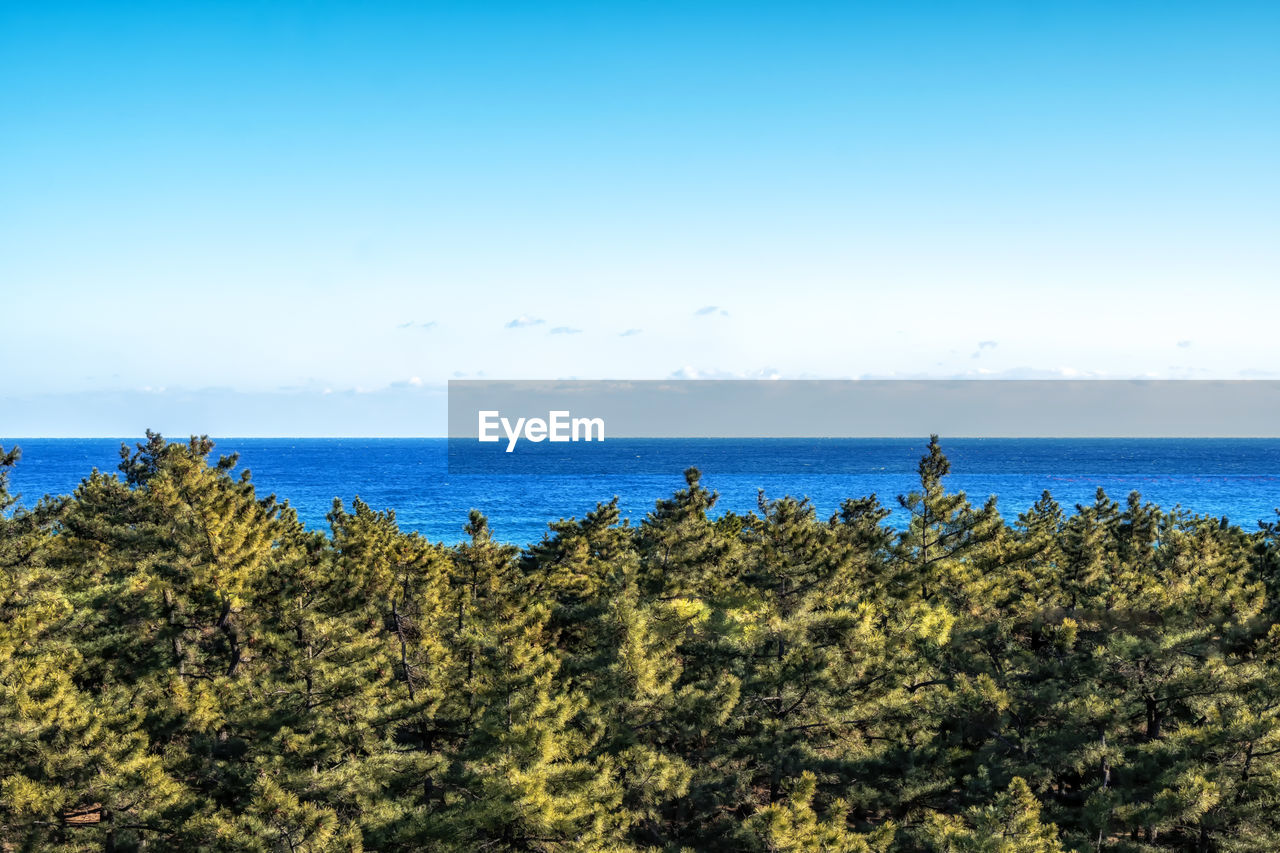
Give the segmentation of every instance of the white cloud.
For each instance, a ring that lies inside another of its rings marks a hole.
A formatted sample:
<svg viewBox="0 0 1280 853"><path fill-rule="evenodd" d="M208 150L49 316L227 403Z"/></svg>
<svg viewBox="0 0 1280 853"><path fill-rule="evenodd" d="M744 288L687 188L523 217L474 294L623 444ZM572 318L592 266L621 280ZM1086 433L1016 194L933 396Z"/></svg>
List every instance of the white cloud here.
<svg viewBox="0 0 1280 853"><path fill-rule="evenodd" d="M1083 370L1068 366L1056 368L1042 368L1018 367L1001 370L993 370L986 368L979 368L955 372L907 372L865 373L856 378L863 380L933 380L988 379L998 380L1029 379L1045 380L1052 379L1130 379L1139 377L1122 374L1112 374L1096 371Z"/></svg>
<svg viewBox="0 0 1280 853"><path fill-rule="evenodd" d="M533 326L542 325L545 321L539 318L531 317L527 315L521 315L505 324L505 328L511 329L522 328Z"/></svg>
<svg viewBox="0 0 1280 853"><path fill-rule="evenodd" d="M763 368L753 371L728 371L717 369L701 369L686 365L670 373L668 379L690 380L761 379L782 379L782 374L774 368Z"/></svg>

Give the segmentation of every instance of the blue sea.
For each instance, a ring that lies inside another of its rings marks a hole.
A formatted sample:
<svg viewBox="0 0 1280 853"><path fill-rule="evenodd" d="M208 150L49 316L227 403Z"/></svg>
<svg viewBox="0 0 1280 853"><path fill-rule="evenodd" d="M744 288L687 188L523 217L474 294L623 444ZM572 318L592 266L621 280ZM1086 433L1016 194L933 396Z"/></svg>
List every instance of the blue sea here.
<svg viewBox="0 0 1280 853"><path fill-rule="evenodd" d="M927 445L924 439L613 439L593 449L592 467L585 469L547 464L539 474L505 474L501 454L482 473L450 474L447 439L263 439L219 438L214 454L238 453L240 467L250 469L259 491L287 499L307 525L323 530L334 497L347 501L357 496L377 509L394 508L401 527L447 543L461 540L469 509L479 509L489 517L497 538L517 544L540 540L549 520L581 515L617 495L624 515L637 524L656 502L684 486L682 471L692 465L703 470L703 484L720 494L717 510L755 510L759 488L769 497L808 496L824 518L835 512L845 498L876 494L887 507L897 509L896 497L916 487L916 466ZM1048 489L1065 508L1092 502L1098 487L1122 503L1132 490L1164 508L1177 506L1255 529L1259 520L1274 520L1280 503L1280 439L943 439L943 448L953 464L948 488L965 491L976 504L996 494L1002 514L1011 521ZM24 454L9 485L29 505L44 494L69 494L93 468L114 471L123 439L0 439L0 446L20 445ZM889 521L900 526L906 520L900 510Z"/></svg>

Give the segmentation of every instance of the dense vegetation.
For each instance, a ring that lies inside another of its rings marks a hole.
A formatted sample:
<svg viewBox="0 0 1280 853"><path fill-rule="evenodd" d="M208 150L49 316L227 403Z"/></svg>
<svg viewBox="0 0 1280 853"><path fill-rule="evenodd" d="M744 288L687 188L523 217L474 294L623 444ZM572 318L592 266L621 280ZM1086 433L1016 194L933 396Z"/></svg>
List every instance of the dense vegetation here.
<svg viewBox="0 0 1280 853"><path fill-rule="evenodd" d="M522 550L494 541L484 518L473 512L466 543L448 548L398 530L394 513L334 503L329 534L306 531L288 506L258 495L231 457L211 462L208 439L173 445L153 434L134 451L122 449L121 476L93 473L72 496L17 509L4 481L18 454L0 451L0 842L2 850L432 850L1053 851L1280 850L1280 527L1246 531L1222 521L1106 497L1067 514L1047 495L1013 523L943 487L948 464L935 439L921 463L919 492L899 498L913 521L898 533L875 497L847 501L834 518L820 519L804 500L761 500L758 514L713 516L714 497L689 470L686 485L634 527L620 522L616 503L550 526L545 539Z"/></svg>

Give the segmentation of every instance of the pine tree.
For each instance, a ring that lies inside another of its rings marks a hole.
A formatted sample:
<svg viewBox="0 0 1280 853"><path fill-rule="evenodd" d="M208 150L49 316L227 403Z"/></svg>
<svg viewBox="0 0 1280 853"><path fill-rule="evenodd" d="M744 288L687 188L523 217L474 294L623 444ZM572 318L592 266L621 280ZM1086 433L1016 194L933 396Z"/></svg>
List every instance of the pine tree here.
<svg viewBox="0 0 1280 853"><path fill-rule="evenodd" d="M832 762L841 743L847 749L854 731L847 721L867 717L869 707L884 693L885 677L894 668L883 621L872 603L861 598L853 582L854 573L868 564L868 556L843 542L836 527L818 523L809 502L785 498L768 504L760 497L761 517L750 520L743 533L748 550L743 576L745 593L742 604L729 612L731 623L750 627L738 638L731 633L726 639L737 652L736 669L743 681L737 741L746 761L756 805L775 803L788 779ZM845 750L843 757L847 762L856 756Z"/></svg>
<svg viewBox="0 0 1280 853"><path fill-rule="evenodd" d="M117 849L185 800L181 786L166 774L161 758L150 752L143 726L144 708L122 704L117 694L86 688L81 681L85 657L66 630L74 609L45 562L59 539L50 535L65 509L60 501L47 500L28 512L7 491L8 470L20 458L17 450L0 451L0 844L30 849Z"/></svg>
<svg viewBox="0 0 1280 853"><path fill-rule="evenodd" d="M687 732L686 726L716 724L699 712L707 707L700 688L680 684L683 673L680 647L688 631L706 623L708 610L683 600L668 602L641 599L633 570L623 580L601 617L599 632L610 653L587 695L586 727L599 733L594 753L615 769L630 837L641 845L654 845L666 840L665 821L686 804L694 770L676 745Z"/></svg>
<svg viewBox="0 0 1280 853"><path fill-rule="evenodd" d="M376 512L357 499L350 514L336 504L330 516L334 560L322 576L332 579L324 616L333 626L325 634L343 640L334 646L335 673L351 735L347 754L333 757L335 787L325 793L328 801L340 797L360 812L367 840L380 848L412 849L430 837L431 816L445 796L440 780L448 773L451 743L458 737L452 708L457 662L448 640L452 615L448 602L449 556L417 535L400 532L392 511ZM316 742L323 744L332 738L322 735Z"/></svg>
<svg viewBox="0 0 1280 853"><path fill-rule="evenodd" d="M948 853L1062 853L1056 826L1042 822L1040 805L1024 779L1014 778L1006 791L1000 793L990 805L972 808L961 818L934 816L928 827L925 849Z"/></svg>
<svg viewBox="0 0 1280 853"><path fill-rule="evenodd" d="M526 596L532 600L548 603L551 608L550 628L563 655L563 675L587 689L611 653L599 628L609 603L625 584L634 582L639 563L632 527L620 523L617 498L606 504L599 504L580 521L571 519L552 522L542 541L529 547L519 560Z"/></svg>
<svg viewBox="0 0 1280 853"><path fill-rule="evenodd" d="M968 587L983 571L981 547L995 536L1001 524L993 498L979 510L974 509L963 492L947 494L942 480L950 473L950 463L942 451L937 435L932 435L927 452L917 465L921 490L899 497L899 505L910 514L909 526L901 537L898 548L903 584L916 587L920 599L927 602L939 595L961 607L969 605Z"/></svg>
<svg viewBox="0 0 1280 853"><path fill-rule="evenodd" d="M592 737L569 724L583 711L583 695L556 680L561 664L548 632L550 608L527 600L514 560L514 549L494 544L485 519L474 512L468 529L472 541L460 550L456 595L460 645L466 652L467 740L459 749L450 785L465 794L451 804L452 841L464 850L481 846L533 850L618 848L625 827L620 819L621 792L608 762L590 759Z"/></svg>
<svg viewBox="0 0 1280 853"><path fill-rule="evenodd" d="M870 834L861 834L849 830L844 813L845 804L838 800L832 803L826 817L819 816L813 807L817 778L807 770L798 780L784 803L771 805L752 815L743 825L747 841L743 848L778 853L875 853L890 850L894 835L894 828L890 823Z"/></svg>
<svg viewBox="0 0 1280 853"><path fill-rule="evenodd" d="M730 585L737 570L737 541L733 534L735 521L731 516L718 526L708 518L708 513L716 504L719 495L701 486L701 473L694 467L684 471L687 488L677 491L671 500L659 500L640 526L637 543L645 566L640 580L651 593L664 598L710 595Z"/></svg>
<svg viewBox="0 0 1280 853"><path fill-rule="evenodd" d="M133 454L122 447L124 481L95 472L81 485L63 517L51 551L50 564L62 575L73 610L64 634L87 662L75 674L81 689L92 694L120 743L134 744L148 762L158 757L168 778L184 780L184 791L174 793L164 815L141 826L142 837L174 837L186 828L224 823L214 792L227 797L248 789L254 772L245 759L239 710L253 699L254 640L260 616L249 608L253 591L272 556L277 510L273 498L257 499L247 472L233 481L234 456L208 463L212 442L198 437L185 444L167 444L158 434L151 433ZM111 811L138 811L137 805L121 794ZM154 790L166 788L153 778Z"/></svg>

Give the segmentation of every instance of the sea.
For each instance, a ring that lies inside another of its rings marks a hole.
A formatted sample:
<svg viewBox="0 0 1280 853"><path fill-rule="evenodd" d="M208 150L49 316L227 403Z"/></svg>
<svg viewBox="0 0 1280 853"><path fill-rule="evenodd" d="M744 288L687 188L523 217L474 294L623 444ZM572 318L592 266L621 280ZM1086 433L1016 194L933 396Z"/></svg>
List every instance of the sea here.
<svg viewBox="0 0 1280 853"><path fill-rule="evenodd" d="M713 513L754 511L759 498L808 497L822 519L834 514L845 499L875 495L893 512L887 523L901 527L907 520L896 499L918 487L917 466L928 439L612 439L596 447L589 466L548 463L514 474L502 453L451 472L448 439L282 438L217 438L213 456L238 453L238 469L248 468L260 494L273 493L293 506L308 527L327 530L326 516L336 498L348 504L356 496L376 509L393 509L401 528L447 544L461 541L470 509L487 515L496 538L519 545L536 542L546 534L548 521L578 517L616 496L623 515L637 525L660 499L685 486L683 470L699 467L703 485L719 494ZM944 439L941 446L952 464L947 489L964 492L977 504L995 494L1001 514L1011 522L1048 490L1067 511L1092 502L1099 487L1122 504L1132 491L1155 505L1228 520L1249 530L1276 518L1280 500L1280 439ZM115 471L123 439L0 439L0 447L21 446L23 458L10 475L10 489L30 506L42 495L71 494L91 470Z"/></svg>

